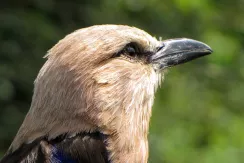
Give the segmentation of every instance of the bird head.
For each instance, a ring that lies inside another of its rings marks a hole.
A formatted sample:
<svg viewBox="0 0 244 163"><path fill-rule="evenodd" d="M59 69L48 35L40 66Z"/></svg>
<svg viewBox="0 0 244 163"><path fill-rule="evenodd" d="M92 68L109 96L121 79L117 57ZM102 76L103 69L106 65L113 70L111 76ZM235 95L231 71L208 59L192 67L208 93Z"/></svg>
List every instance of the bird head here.
<svg viewBox="0 0 244 163"><path fill-rule="evenodd" d="M184 38L159 41L144 31L134 27L119 25L99 25L78 30L68 35L57 43L48 53L46 62L40 71L35 81L35 85L31 108L12 145L13 149L18 147L22 143L30 142L39 137L47 135L49 140L63 133L93 132L98 131L110 137L107 141L109 151L113 151L110 157L114 160L122 159L118 156L119 151L124 151L122 155L130 157L132 153L140 153L136 159L147 159L147 138L148 128L155 91L163 78L165 70L170 67L198 58L211 53L211 48L202 42Z"/></svg>

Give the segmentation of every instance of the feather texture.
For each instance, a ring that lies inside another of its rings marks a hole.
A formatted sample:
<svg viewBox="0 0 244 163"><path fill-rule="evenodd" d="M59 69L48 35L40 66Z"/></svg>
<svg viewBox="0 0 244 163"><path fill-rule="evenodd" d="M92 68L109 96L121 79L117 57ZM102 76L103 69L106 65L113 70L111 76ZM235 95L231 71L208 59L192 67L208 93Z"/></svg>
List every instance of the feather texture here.
<svg viewBox="0 0 244 163"><path fill-rule="evenodd" d="M105 146L106 136L97 132L95 133L81 133L74 136L66 135L61 135L54 139L49 141L44 138L40 138L32 143L23 145L17 150L12 153L7 154L1 161L0 163L109 163L108 158L108 153Z"/></svg>
<svg viewBox="0 0 244 163"><path fill-rule="evenodd" d="M148 158L148 145L147 138L151 113L151 109L153 104L154 94L161 80L162 74L155 71L152 65L148 64L143 58L147 57L146 54L150 54L155 51L160 44L157 40L144 31L134 27L119 25L101 25L80 29L68 35L49 50L46 62L41 69L34 83L34 92L30 109L27 115L10 147L6 156L1 163L4 163L12 158L10 162L38 162L43 159L47 162L82 162L101 163L110 161L113 163L146 163ZM125 51L127 45L132 43L138 46L138 56L145 56L132 58ZM72 137L73 133L95 133L93 134L82 134ZM105 143L103 134L97 134L96 131L107 135ZM118 53L121 53L118 57L113 57Z"/></svg>

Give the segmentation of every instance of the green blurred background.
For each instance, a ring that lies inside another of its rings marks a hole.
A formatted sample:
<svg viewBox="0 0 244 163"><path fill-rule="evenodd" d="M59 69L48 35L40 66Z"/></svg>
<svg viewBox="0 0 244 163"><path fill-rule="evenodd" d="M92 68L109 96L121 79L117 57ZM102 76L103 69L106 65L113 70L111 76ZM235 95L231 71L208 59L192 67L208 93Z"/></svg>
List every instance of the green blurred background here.
<svg viewBox="0 0 244 163"><path fill-rule="evenodd" d="M244 157L244 25L244 0L124 0L58 0L1 0L0 11L0 158L8 148L30 106L34 80L45 59L42 58L53 45L67 34L77 29L97 24L125 24L142 28L154 36L160 36L164 39L179 37L188 37L202 41L210 45L215 52L211 55L203 58L171 69L161 89L157 92L150 129L150 163L199 163L244 163Z"/></svg>

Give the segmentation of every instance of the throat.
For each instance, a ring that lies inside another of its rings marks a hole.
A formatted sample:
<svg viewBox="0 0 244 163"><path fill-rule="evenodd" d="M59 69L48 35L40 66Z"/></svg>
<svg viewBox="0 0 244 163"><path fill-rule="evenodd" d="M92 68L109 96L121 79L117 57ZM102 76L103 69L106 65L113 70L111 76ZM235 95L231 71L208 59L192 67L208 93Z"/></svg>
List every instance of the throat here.
<svg viewBox="0 0 244 163"><path fill-rule="evenodd" d="M123 162L132 163L146 163L148 159L148 136L149 122L151 114L151 107L146 114L142 111L139 112L135 110L131 112L135 112L128 115L131 115L127 117L122 121L125 121L120 127L114 134L108 136L106 142L107 149L109 153L110 159L112 163L125 163ZM148 109L150 108L145 108ZM132 115L135 114L134 116Z"/></svg>
<svg viewBox="0 0 244 163"><path fill-rule="evenodd" d="M157 88L159 81L161 81L161 76L152 70L145 67L144 72L133 69L134 73L128 73L130 70L120 79L116 76L110 78L104 78L104 76L98 76L96 80L98 84L95 95L95 104L100 112L96 114L100 125L99 128L102 133L108 135L106 142L106 147L109 154L109 160L113 163L146 163L148 158L148 137L149 123L151 115L151 110L154 99L154 94ZM122 81L127 79L131 79L125 85ZM132 78L134 82L131 82Z"/></svg>

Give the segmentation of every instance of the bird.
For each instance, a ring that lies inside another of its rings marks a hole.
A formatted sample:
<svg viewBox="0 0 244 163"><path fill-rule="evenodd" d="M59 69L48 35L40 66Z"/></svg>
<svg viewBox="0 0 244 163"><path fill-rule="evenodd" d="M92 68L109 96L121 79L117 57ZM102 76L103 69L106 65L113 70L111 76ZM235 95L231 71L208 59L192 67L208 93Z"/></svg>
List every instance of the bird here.
<svg viewBox="0 0 244 163"><path fill-rule="evenodd" d="M40 70L34 82L34 90L30 108L18 132L8 150L0 162L1 163L102 163L146 163L148 160L148 137L149 125L155 93L155 92L164 80L165 73L169 68L207 55L213 52L211 48L206 44L196 40L185 38L179 38L163 40L159 40L146 32L133 26L108 24L104 25L95 25L77 30L62 39L48 51L45 57L46 61Z"/></svg>

